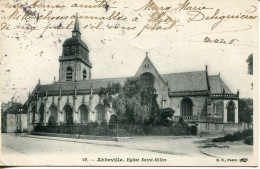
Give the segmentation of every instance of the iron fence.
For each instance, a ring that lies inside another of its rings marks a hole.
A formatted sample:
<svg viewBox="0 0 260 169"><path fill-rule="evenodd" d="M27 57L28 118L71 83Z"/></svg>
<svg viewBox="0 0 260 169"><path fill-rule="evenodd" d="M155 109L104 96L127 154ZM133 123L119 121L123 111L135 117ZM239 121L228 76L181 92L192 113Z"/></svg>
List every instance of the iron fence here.
<svg viewBox="0 0 260 169"><path fill-rule="evenodd" d="M39 132L51 133L70 134L90 135L99 136L111 136L116 137L116 136L120 137L133 136L160 136L175 135L174 131L172 126L166 126L144 125L124 125L120 124L116 125L91 125L85 124L87 125L73 125L67 126L63 125L55 126L35 126L34 132Z"/></svg>

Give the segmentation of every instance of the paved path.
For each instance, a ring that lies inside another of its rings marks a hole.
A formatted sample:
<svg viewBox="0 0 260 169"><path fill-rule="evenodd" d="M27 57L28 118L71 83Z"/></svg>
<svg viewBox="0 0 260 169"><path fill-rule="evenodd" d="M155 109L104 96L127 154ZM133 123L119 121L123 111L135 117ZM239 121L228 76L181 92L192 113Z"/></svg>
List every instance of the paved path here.
<svg viewBox="0 0 260 169"><path fill-rule="evenodd" d="M173 159L179 156L185 156L189 157L190 155L172 151L165 152L164 150L148 149L146 146L133 148L141 143L133 142L123 142L125 143L109 141L75 139L67 138L61 138L38 136L19 136L17 137L13 135L2 134L2 141L3 145L2 154L2 161L10 165L32 165L36 164L41 165L92 165L91 160L93 160L93 164L97 165L97 158L122 158L125 162L129 156L129 158L161 158L169 160ZM142 145L149 144L153 147L160 145L157 140L156 145L153 141L142 143ZM171 164L165 163L158 163L154 164L168 165ZM87 158L88 162L83 161L83 158ZM99 165L103 165L108 164L100 162ZM111 163L114 165L120 165L120 163Z"/></svg>
<svg viewBox="0 0 260 169"><path fill-rule="evenodd" d="M240 150L245 151L247 154L251 152L252 147L240 143L231 147L230 149L220 149L215 147L207 148L202 148L200 147L210 143L209 139L204 137L203 138L197 137L146 137L137 139L132 141L122 142L94 140L54 137L40 136L28 135L18 136L7 134L2 134L2 154L0 162L10 165L20 164L35 165L104 165L110 165L104 162L97 163L98 158L121 158L126 162L128 157L132 159L151 158L166 159L166 162L148 163L137 163L137 165L173 165L175 161L179 162L181 159L185 159L182 165L186 165L194 159L201 159L203 162L206 159L213 160L222 157L227 153L231 154L235 152L244 154ZM134 165L131 163L112 163L112 165ZM221 143L227 145L229 143ZM87 162L83 160L87 158Z"/></svg>

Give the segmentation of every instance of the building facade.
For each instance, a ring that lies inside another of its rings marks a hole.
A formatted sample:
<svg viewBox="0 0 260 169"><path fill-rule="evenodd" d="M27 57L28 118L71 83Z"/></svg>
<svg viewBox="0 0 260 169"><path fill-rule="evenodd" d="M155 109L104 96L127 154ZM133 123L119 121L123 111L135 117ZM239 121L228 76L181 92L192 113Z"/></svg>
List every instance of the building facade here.
<svg viewBox="0 0 260 169"><path fill-rule="evenodd" d="M35 88L28 98L28 120L29 128L32 129L34 124L47 125L60 125L65 124L69 125L73 124L82 123L109 121L111 115L115 114L112 108L105 107L102 98L98 96L98 92L101 87L105 88L110 84L115 83L119 83L123 86L127 78L96 79L92 79L91 75L92 63L91 65L88 46L81 40L81 36L78 18L76 18L75 24L72 33L72 37L64 41L63 45L62 54L59 58L60 65L59 70L59 80L51 84L43 85L39 81ZM209 129L212 125L221 124L233 124L238 123L238 106L239 92L233 94L219 75L208 75L207 65L204 71L185 72L181 73L160 74L149 58L148 53L146 53L146 57L142 63L134 76L149 75L154 78L154 85L156 89L157 99L160 108L173 108L175 112L173 120L176 121L181 117L191 125L197 125L199 129Z"/></svg>
<svg viewBox="0 0 260 169"><path fill-rule="evenodd" d="M7 102L9 103L2 103L1 107L2 121L1 120L2 133L10 133L19 131L24 132L28 131L27 130L28 124L27 125L28 120L27 118L28 114L26 110L24 111L25 106L17 107L18 103L11 101Z"/></svg>

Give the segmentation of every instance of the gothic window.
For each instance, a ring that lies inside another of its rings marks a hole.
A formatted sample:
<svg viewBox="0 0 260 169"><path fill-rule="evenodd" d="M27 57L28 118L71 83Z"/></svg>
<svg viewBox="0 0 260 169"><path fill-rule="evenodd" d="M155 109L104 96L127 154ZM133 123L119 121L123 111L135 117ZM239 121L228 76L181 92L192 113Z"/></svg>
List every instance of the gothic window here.
<svg viewBox="0 0 260 169"><path fill-rule="evenodd" d="M66 73L66 81L72 81L72 68L70 67L68 67Z"/></svg>
<svg viewBox="0 0 260 169"><path fill-rule="evenodd" d="M181 115L184 116L192 116L193 114L193 105L192 100L188 98L184 98L181 103Z"/></svg>
<svg viewBox="0 0 260 169"><path fill-rule="evenodd" d="M79 109L80 113L80 119L82 123L87 123L88 121L88 114L89 110L87 106L85 105L81 105Z"/></svg>
<svg viewBox="0 0 260 169"><path fill-rule="evenodd" d="M85 70L83 70L83 80L86 80L87 76L87 71Z"/></svg>
<svg viewBox="0 0 260 169"><path fill-rule="evenodd" d="M48 120L48 125L56 125L58 120L58 107L54 106L56 105L51 105L49 109L50 116Z"/></svg>
<svg viewBox="0 0 260 169"><path fill-rule="evenodd" d="M230 122L235 122L235 105L233 101L231 101L228 103L227 112L227 121Z"/></svg>
<svg viewBox="0 0 260 169"><path fill-rule="evenodd" d="M73 123L73 110L71 106L67 105L65 105L63 109L65 113L65 117L64 120L65 118L65 123L68 125L72 125Z"/></svg>
<svg viewBox="0 0 260 169"><path fill-rule="evenodd" d="M104 121L105 119L105 109L103 105L102 104L98 104L95 108L97 113L97 119L100 121Z"/></svg>
<svg viewBox="0 0 260 169"><path fill-rule="evenodd" d="M39 111L40 115L40 124L43 124L44 122L44 104L41 104Z"/></svg>
<svg viewBox="0 0 260 169"><path fill-rule="evenodd" d="M32 117L32 122L35 122L36 120L35 113L36 115L36 106L33 106L32 109L32 114L33 112Z"/></svg>
<svg viewBox="0 0 260 169"><path fill-rule="evenodd" d="M64 54L65 56L69 55L69 47L67 47L69 46L65 47Z"/></svg>

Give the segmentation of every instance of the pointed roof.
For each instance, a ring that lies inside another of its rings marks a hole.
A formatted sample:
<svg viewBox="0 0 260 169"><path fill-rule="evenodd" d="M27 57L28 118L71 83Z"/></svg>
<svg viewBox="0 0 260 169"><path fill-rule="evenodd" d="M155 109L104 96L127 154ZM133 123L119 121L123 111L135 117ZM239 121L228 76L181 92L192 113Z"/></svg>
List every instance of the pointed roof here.
<svg viewBox="0 0 260 169"><path fill-rule="evenodd" d="M135 76L139 76L144 73L148 72L153 74L153 75L158 77L166 86L167 84L167 82L163 79L158 71L150 59L148 55L148 52L146 52L146 56L138 70L135 75Z"/></svg>
<svg viewBox="0 0 260 169"><path fill-rule="evenodd" d="M78 18L78 14L76 14L75 22L73 32L80 32L79 23Z"/></svg>

